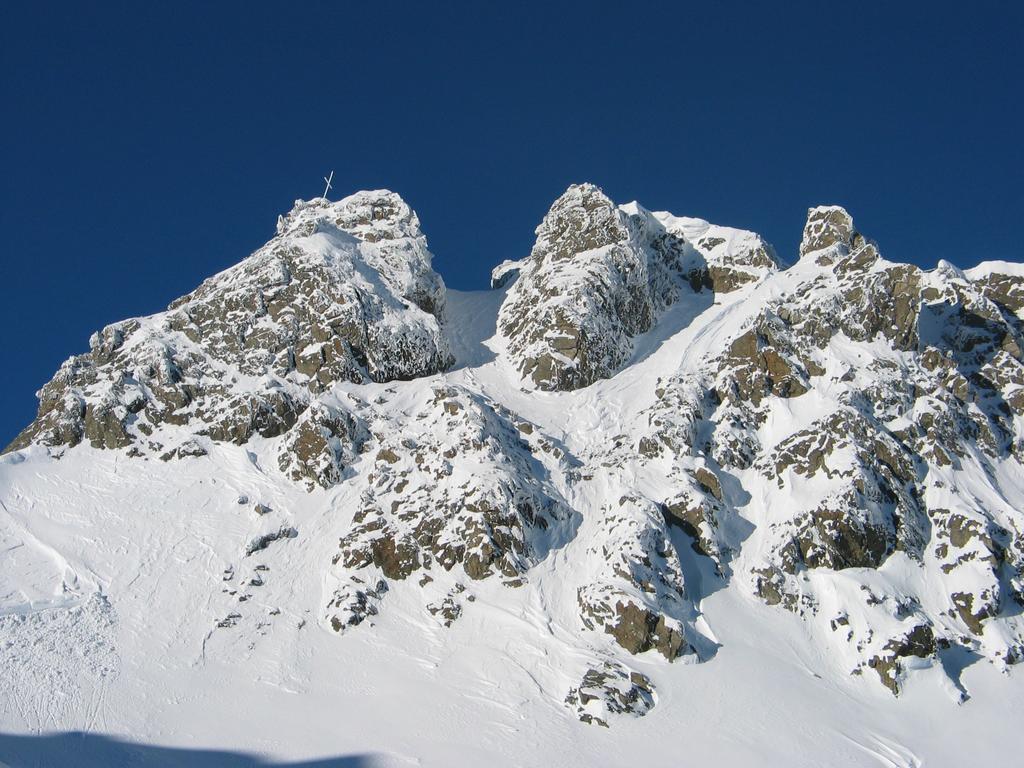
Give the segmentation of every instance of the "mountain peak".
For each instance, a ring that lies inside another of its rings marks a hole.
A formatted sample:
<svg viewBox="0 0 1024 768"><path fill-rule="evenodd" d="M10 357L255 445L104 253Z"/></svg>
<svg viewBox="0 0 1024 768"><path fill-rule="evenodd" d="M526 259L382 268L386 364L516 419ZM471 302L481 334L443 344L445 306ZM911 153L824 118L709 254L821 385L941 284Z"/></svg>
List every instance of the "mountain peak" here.
<svg viewBox="0 0 1024 768"><path fill-rule="evenodd" d="M135 453L173 455L180 428L158 437L169 426L190 425L194 436L244 443L255 434L274 437L292 428L313 395L344 381L407 379L441 371L453 362L441 325L444 308L444 283L435 271L415 213L396 193L382 190L357 193L334 203L321 198L298 202L279 223L276 237L233 267L204 281L195 291L172 302L166 313L116 323L91 336L89 354L76 356L41 390L39 416L12 444L16 448L37 440L52 446L73 445L85 439L97 447L132 446Z"/></svg>
<svg viewBox="0 0 1024 768"><path fill-rule="evenodd" d="M572 184L553 204L536 230L537 242L532 251L533 259L549 259L555 261L572 258L574 255L609 245L622 239L626 233L615 204L595 184Z"/></svg>
<svg viewBox="0 0 1024 768"><path fill-rule="evenodd" d="M360 239L372 242L382 239L394 239L398 237L422 237L418 216L399 195L389 190L362 190L335 202L322 197L309 200L296 200L291 210L278 218L277 234L283 234L318 221L329 222Z"/></svg>
<svg viewBox="0 0 1024 768"><path fill-rule="evenodd" d="M830 248L849 248L856 233L852 217L843 207L835 205L826 205L809 208L799 251L800 256Z"/></svg>

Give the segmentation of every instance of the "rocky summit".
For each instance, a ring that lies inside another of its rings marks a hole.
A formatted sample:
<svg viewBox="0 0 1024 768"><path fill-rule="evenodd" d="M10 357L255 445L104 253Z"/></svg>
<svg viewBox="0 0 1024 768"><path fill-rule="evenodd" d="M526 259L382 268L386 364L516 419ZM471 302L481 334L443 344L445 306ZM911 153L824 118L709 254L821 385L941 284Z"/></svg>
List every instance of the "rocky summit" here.
<svg viewBox="0 0 1024 768"><path fill-rule="evenodd" d="M141 702L106 719L139 730L164 707L139 693L159 685L213 709L237 707L254 675L263 686L254 699L277 711L297 692L344 711L356 723L386 717L388 697L405 696L433 729L495 729L482 755L498 755L540 721L538 745L560 733L624 732L627 744L658 740L666 756L712 722L749 742L751 729L770 730L758 747L781 760L790 741L812 732L832 745L837 763L856 764L867 754L897 766L968 760L1024 694L1013 668L1024 659L1024 264L987 261L965 271L943 261L931 270L888 261L841 206L810 208L798 253L782 257L758 234L613 201L596 186L580 183L559 196L538 226L532 252L495 268L490 292L450 292L436 272L417 216L397 194L382 190L296 203L265 246L158 313L101 328L40 390L38 415L0 457L0 645L7 676L2 726L52 727L44 698L60 694L62 727L77 728L104 701ZM892 737L891 723L958 723L964 717L980 730L969 743ZM582 764L621 764L631 750L599 739L580 751ZM431 739L412 731L398 739L414 752ZM791 702L777 712L753 716L771 696Z"/></svg>

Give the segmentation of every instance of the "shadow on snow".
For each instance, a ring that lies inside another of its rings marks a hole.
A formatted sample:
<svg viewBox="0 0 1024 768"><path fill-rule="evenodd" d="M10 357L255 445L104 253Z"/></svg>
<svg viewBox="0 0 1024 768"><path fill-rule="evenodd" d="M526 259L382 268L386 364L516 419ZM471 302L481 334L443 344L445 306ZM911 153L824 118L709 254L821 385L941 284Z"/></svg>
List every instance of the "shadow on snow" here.
<svg viewBox="0 0 1024 768"><path fill-rule="evenodd" d="M396 764L386 756L369 754L340 756L285 763L270 761L255 755L241 752L196 748L184 748L141 744L99 734L72 731L37 735L0 734L0 765L9 768L32 768L54 766L77 766L81 768L126 768L137 766L148 768L168 768L186 765L192 768L259 768L267 766L289 766L293 768L380 768Z"/></svg>

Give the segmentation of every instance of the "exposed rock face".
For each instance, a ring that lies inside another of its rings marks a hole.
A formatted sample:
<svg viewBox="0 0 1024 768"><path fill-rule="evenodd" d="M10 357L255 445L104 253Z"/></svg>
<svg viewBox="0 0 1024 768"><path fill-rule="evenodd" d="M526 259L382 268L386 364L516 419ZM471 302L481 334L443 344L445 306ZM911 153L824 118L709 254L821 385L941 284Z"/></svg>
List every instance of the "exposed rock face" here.
<svg viewBox="0 0 1024 768"><path fill-rule="evenodd" d="M852 217L842 208L837 206L821 206L809 209L800 247L800 256L803 257L811 253L849 247L855 233Z"/></svg>
<svg viewBox="0 0 1024 768"><path fill-rule="evenodd" d="M913 657L924 659L934 656L937 650L934 635L930 626L926 624L918 624L904 634L890 639L886 642L882 654L872 657L868 662L868 666L875 670L883 684L895 695L899 693L901 676L905 659Z"/></svg>
<svg viewBox="0 0 1024 768"><path fill-rule="evenodd" d="M245 552L246 557L266 549L272 544L280 540L296 538L299 532L293 527L289 526L282 526L276 530L260 535L252 539L246 547Z"/></svg>
<svg viewBox="0 0 1024 768"><path fill-rule="evenodd" d="M354 460L357 453L361 450L369 436L365 426L357 417L345 410L318 401L314 401L280 443L278 450L278 462L280 469L293 480L302 482L311 490L316 486L329 488L341 482L345 467Z"/></svg>
<svg viewBox="0 0 1024 768"><path fill-rule="evenodd" d="M443 370L452 360L441 326L445 286L430 266L430 256L416 216L396 194L382 191L359 193L334 204L321 199L298 203L278 224L278 236L240 264L205 281L195 292L173 302L166 313L114 324L93 335L90 353L70 358L40 392L39 417L9 447L15 450L36 441L51 446L72 446L86 439L93 447L118 448L133 445L139 454L162 449L168 425L221 442L244 443L254 436L275 437L291 430L312 396L342 381L409 379Z"/></svg>
<svg viewBox="0 0 1024 768"><path fill-rule="evenodd" d="M537 243L516 282L511 286L499 318L501 330L509 338L509 349L521 373L542 389L577 389L610 374L626 361L630 347L629 338L650 329L657 309L650 288L649 262L626 217L597 187L582 185L571 187L553 206L537 230Z"/></svg>
<svg viewBox="0 0 1024 768"><path fill-rule="evenodd" d="M669 538L661 510L647 499L627 496L605 509L600 536L590 548L594 561L602 564L597 579L578 587L577 598L583 624L587 629L601 628L629 653L636 654L654 650L670 661L682 655L700 656L689 637L697 633L690 625L696 613L687 595L679 556Z"/></svg>
<svg viewBox="0 0 1024 768"><path fill-rule="evenodd" d="M491 280L495 286L513 282L499 316L500 331L508 340L509 354L520 373L541 390L574 390L614 374L631 356L632 338L650 329L663 310L678 299L681 291L692 292L707 286L717 291L730 291L777 267L772 250L754 235L733 230L719 233L704 221L678 219L667 214L652 214L636 204L618 207L594 185L572 185L553 205L536 231L537 240L528 260L503 265ZM687 239L686 230L695 230L699 236L695 244Z"/></svg>
<svg viewBox="0 0 1024 768"><path fill-rule="evenodd" d="M792 575L804 568L877 568L898 548L917 558L921 557L929 525L920 496L914 457L903 444L852 409L842 410L783 440L775 447L773 461L759 461L758 469L782 488L793 483L794 474L809 479L820 473L833 479L830 492L812 508L798 512L780 528L783 532L777 547L777 567Z"/></svg>

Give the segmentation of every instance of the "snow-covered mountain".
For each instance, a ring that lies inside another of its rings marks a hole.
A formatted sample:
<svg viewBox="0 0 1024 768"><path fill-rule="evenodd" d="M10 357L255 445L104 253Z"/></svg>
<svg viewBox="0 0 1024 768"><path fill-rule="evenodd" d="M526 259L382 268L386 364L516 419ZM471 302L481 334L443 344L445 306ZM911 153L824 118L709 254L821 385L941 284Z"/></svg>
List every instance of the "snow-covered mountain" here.
<svg viewBox="0 0 1024 768"><path fill-rule="evenodd" d="M674 765L939 765L1015 763L1011 726L1024 710L1024 689L1014 669L1024 653L1024 265L988 261L964 272L942 261L933 271L885 261L839 206L813 208L790 266L757 234L613 202L593 185L570 186L541 222L531 254L496 267L490 292L450 292L435 271L416 214L392 191L361 192L338 202L299 200L264 247L157 314L105 327L40 390L39 414L0 459L0 731L95 731L146 744L242 750L287 759L370 753L367 764ZM0 762L27 763L30 748L0 741ZM159 759L125 746L143 765Z"/></svg>

